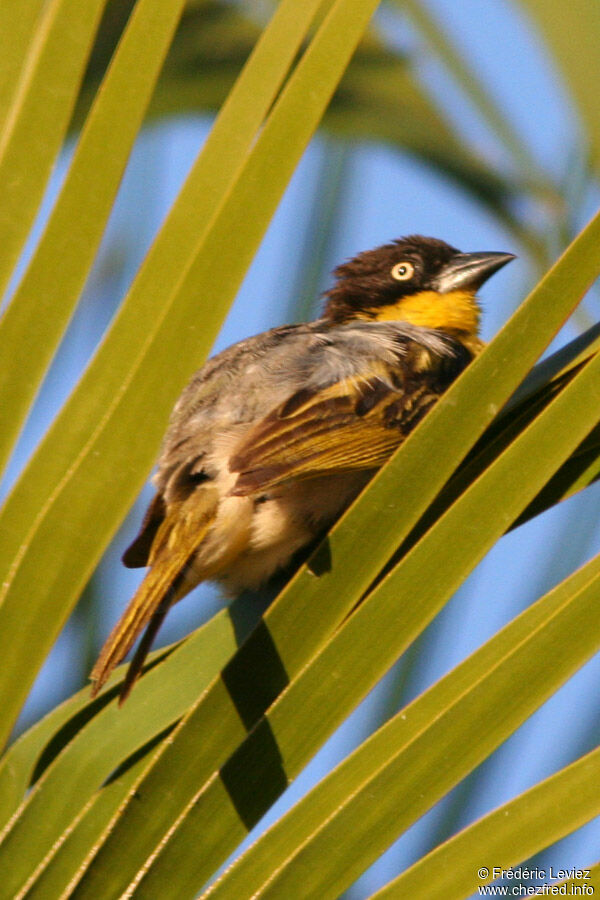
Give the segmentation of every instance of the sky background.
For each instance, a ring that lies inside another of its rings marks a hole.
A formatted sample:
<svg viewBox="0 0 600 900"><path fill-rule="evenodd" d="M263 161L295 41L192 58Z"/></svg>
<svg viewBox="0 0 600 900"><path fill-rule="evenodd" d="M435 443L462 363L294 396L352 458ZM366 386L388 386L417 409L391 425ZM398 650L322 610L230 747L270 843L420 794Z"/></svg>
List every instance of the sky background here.
<svg viewBox="0 0 600 900"><path fill-rule="evenodd" d="M305 154L256 257L214 349L218 350L248 335L297 318L298 309L313 317L319 310L319 293L330 284L329 271L346 257L411 232L440 237L464 251L511 251L520 256L482 288L484 339L491 339L540 276L514 237L475 199L426 165L392 147L365 141L348 144L319 134ZM372 728L463 659L501 626L600 549L599 484L503 538L476 570L419 641L323 749L266 818L271 821L365 737ZM84 297L43 388L14 457L6 484L10 484L69 392L114 313L209 129L209 118L178 118L148 127L138 142ZM567 92L538 34L518 6L501 0L430 0L428 7L463 50L488 89L544 169L560 184L576 181L580 157L578 125ZM365 897L429 848L431 842L517 794L597 744L600 661L596 658L536 713L499 751L409 832L361 880L348 896ZM146 488L137 506L112 543L83 602L58 641L37 682L21 721L22 727L81 686L84 671L138 583L141 572L123 569L118 558L135 534L152 489ZM428 89L463 136L503 170L508 162L494 137L404 19L388 10L378 19L391 45L418 54L417 70ZM219 607L218 591L204 585L172 611L159 640L168 643L200 624ZM568 868L596 861L600 844L600 824L598 820L536 859L537 864ZM598 205L598 187L586 189L572 225L580 228ZM341 189L334 198L335 216L331 224L317 201L325 186L339 178ZM326 229L322 270L315 280L310 271L312 239ZM47 212L63 175L68 152L58 165L45 204ZM525 211L531 222L543 228L544 208L535 205ZM597 299L592 293L584 305L589 320L597 320ZM561 343L578 333L570 325L559 338ZM92 625L93 639L81 641Z"/></svg>

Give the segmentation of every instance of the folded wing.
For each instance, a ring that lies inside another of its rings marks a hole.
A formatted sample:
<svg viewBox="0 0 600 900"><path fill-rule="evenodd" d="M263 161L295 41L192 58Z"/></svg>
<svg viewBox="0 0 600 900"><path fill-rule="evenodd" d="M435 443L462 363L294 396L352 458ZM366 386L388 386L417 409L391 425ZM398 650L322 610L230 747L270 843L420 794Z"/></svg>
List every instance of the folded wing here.
<svg viewBox="0 0 600 900"><path fill-rule="evenodd" d="M394 364L380 359L370 359L362 371L326 385L302 388L262 419L248 432L230 460L230 470L239 474L232 493L241 496L266 491L285 481L356 469L375 469L384 463L464 367L470 358L461 346L452 342L436 344L434 350L418 340L403 338Z"/></svg>

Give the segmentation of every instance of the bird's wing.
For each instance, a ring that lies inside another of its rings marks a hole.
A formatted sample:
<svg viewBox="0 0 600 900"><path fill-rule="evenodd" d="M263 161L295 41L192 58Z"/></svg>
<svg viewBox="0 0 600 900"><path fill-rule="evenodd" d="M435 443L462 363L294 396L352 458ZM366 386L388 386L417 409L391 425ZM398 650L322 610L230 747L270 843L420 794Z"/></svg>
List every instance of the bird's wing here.
<svg viewBox="0 0 600 900"><path fill-rule="evenodd" d="M435 345L435 351L425 342L403 336L394 364L379 358L368 359L363 369L324 386L311 386L300 389L262 419L248 432L230 460L230 469L240 474L232 493L241 496L264 491L288 480L356 469L373 469L381 466L469 361L469 356L452 342Z"/></svg>
<svg viewBox="0 0 600 900"><path fill-rule="evenodd" d="M146 512L139 533L121 558L127 567L134 568L150 565L155 538L174 498L181 499L194 490L203 478L209 479L215 472L205 472L205 464L215 434L252 419L264 393L264 384L260 384L260 367L255 365L257 384L249 383L248 368L274 353L290 354L290 343L307 338L314 326L309 323L293 326L282 326L238 342L208 360L193 376L183 391L173 409L159 460L158 470L153 479L157 491ZM242 402L249 395L253 402ZM268 405L261 412L268 412Z"/></svg>

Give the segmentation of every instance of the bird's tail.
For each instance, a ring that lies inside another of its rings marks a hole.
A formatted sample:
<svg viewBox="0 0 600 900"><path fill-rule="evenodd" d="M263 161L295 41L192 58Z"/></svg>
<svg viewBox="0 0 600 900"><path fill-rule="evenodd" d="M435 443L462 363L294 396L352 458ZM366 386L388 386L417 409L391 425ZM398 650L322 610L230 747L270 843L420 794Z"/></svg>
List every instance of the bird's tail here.
<svg viewBox="0 0 600 900"><path fill-rule="evenodd" d="M215 516L217 506L215 502L205 505L201 513L196 510L193 515L187 517L181 508L174 514L168 515L158 531L149 561L151 567L122 616L110 634L90 675L92 682L92 697L97 694L115 668L129 651L141 631L147 628L130 665L121 692L121 703L127 696L142 668L146 656L168 610L175 602L189 592L201 579L192 574L191 564Z"/></svg>

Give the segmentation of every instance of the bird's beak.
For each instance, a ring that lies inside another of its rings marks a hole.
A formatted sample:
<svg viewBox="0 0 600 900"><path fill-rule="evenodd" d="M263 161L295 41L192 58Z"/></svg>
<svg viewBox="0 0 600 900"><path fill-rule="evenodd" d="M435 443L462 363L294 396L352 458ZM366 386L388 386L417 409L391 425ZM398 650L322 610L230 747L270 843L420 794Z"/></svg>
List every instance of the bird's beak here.
<svg viewBox="0 0 600 900"><path fill-rule="evenodd" d="M446 293L459 289L469 289L476 290L493 274L510 261L516 257L510 253L484 252L478 253L464 253L456 254L441 270L433 281L433 288L441 293Z"/></svg>

